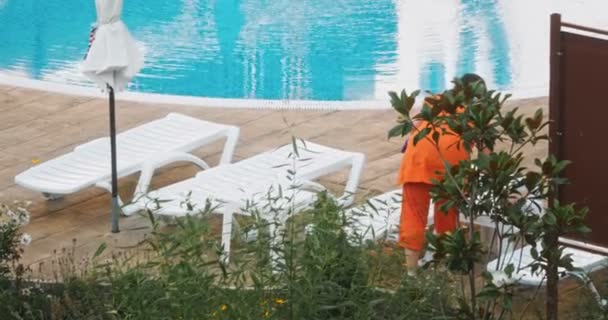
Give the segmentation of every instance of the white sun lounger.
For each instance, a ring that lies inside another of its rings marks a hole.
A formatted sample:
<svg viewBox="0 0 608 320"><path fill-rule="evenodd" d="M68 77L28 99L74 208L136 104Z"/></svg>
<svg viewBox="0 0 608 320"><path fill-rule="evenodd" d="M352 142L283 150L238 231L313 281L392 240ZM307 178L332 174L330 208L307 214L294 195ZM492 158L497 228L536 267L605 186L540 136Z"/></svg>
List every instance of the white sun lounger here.
<svg viewBox="0 0 608 320"><path fill-rule="evenodd" d="M509 264L513 264L515 270L512 277L518 284L533 286L543 285L545 282L545 274L540 270L533 274L529 265L535 261L530 253L531 246L528 245L513 251L504 254L501 259L500 266L498 266L499 260L497 259L490 261L487 266L488 271L502 270ZM608 258L606 256L570 247L564 247L564 254L570 254L573 261L573 266L581 271L585 273L589 273L605 267L608 262ZM560 242L567 244L573 241L561 237ZM540 252L541 248L539 243L538 252ZM598 249L606 251L603 247ZM560 270L562 273L564 270Z"/></svg>
<svg viewBox="0 0 608 320"><path fill-rule="evenodd" d="M265 152L232 164L216 167L198 173L195 177L170 185L149 193L147 197L142 198L125 208L125 212L129 213L146 208L158 215L171 216L182 216L200 213L208 202L220 206L214 211L223 214L222 244L224 249L225 259L229 257L233 215L245 207L254 203L265 219L279 218L279 225L283 224L288 217L284 215L286 205L294 205L297 211L314 203L317 192L324 190L323 186L312 181L323 176L350 168L350 172L343 195L338 199L345 206L350 204L357 189L365 160L364 154L344 151L305 141L297 141L298 159L294 160L294 144L289 144L272 151ZM267 201L269 195L282 199ZM285 199L291 194L295 194L292 202ZM271 234L275 231L274 224L270 224ZM273 217L277 212L280 217ZM295 172L295 178L291 175Z"/></svg>
<svg viewBox="0 0 608 320"><path fill-rule="evenodd" d="M352 225L348 231L354 232L364 240L375 240L382 239L396 241L400 222L402 197L402 189L396 189L376 196L370 199L363 205L349 209L346 214L352 219ZM474 222L478 225L486 227L494 227L493 223L488 216L481 216ZM434 222L434 206L430 202L427 225L432 225ZM465 217L461 214L460 221L467 223Z"/></svg>
<svg viewBox="0 0 608 320"><path fill-rule="evenodd" d="M513 280L522 285L537 286L545 284L545 274L541 269L533 274L530 265L534 260L530 252L532 247L529 244L520 248L508 248L501 257L495 259L489 262L486 267L487 271L491 272L504 270L508 264L512 264L515 270L512 276ZM565 238L560 238L559 241L564 247L564 254L570 254L572 259L573 266L586 274L607 266L608 260L607 256L591 252L589 251L608 253L608 249ZM533 210L532 214L543 215L543 211L539 209L537 204L529 207ZM511 229L501 231L512 233L517 231L517 228L504 226ZM540 253L541 248L539 243L537 249ZM569 274L565 272L565 277ZM596 290L593 286L592 290Z"/></svg>
<svg viewBox="0 0 608 320"><path fill-rule="evenodd" d="M351 220L346 230L349 234L355 235L363 241L384 239L385 240L397 240L395 236L398 230L400 222L402 195L402 189L397 189L371 198L364 204L347 210L347 217Z"/></svg>
<svg viewBox="0 0 608 320"><path fill-rule="evenodd" d="M565 270L560 268L559 271L562 279L572 275L584 282L600 306L605 309L607 306L607 302L601 298L595 286L587 275L592 272L606 267L608 262L608 249L578 241L565 238L560 238L559 243L564 246L563 254L571 256L573 268L578 269L574 272L564 272ZM509 265L513 265L514 271L509 282L515 283L526 286L540 286L546 284L546 276L543 270L539 269L533 273L531 265L534 261L531 251L532 247L528 245L518 248L513 248L513 243L507 243L507 248L501 256L487 263L486 270L492 274L503 271ZM528 207L533 210L532 214L542 215L544 212L540 210L537 203ZM518 231L514 226L500 226L503 230L498 231L512 233ZM537 251L541 252L542 248L539 242L537 245ZM601 252L605 254L593 253L595 252Z"/></svg>
<svg viewBox="0 0 608 320"><path fill-rule="evenodd" d="M128 130L117 135L117 159L118 177L123 177L137 172L141 172L135 195L147 192L154 171L158 168L171 163L181 161L191 162L204 169L208 169L210 165L189 152L221 139L226 139L220 164L230 164L239 135L239 128L210 122L175 113L172 113L161 119L155 120ZM95 185L110 192L111 188L109 181L111 177L109 137L97 139L76 147L73 151L26 170L15 177L15 182L20 186L43 193L48 198L52 199L71 194Z"/></svg>
<svg viewBox="0 0 608 320"><path fill-rule="evenodd" d="M348 210L348 216L353 219L353 224L347 231L358 236L363 240L373 240L384 239L396 241L396 232L399 226L401 210L402 193L400 189L384 193L368 200L366 204ZM534 260L530 253L531 246L526 246L513 250L511 243L508 246L500 259L494 259L487 264L486 269L490 272L502 270L509 264L513 264L515 271L512 276L515 281L522 285L536 286L545 284L545 275L542 271L532 274L530 265ZM590 251L608 253L608 249L560 237L560 243L565 244L564 254L570 254L573 261L573 266L586 274L604 268L608 265L608 256L596 253ZM474 222L478 225L494 229L497 225L487 216L481 216ZM514 232L513 227L499 225L499 228L504 228L503 232ZM598 292L591 282L586 282L587 285L594 295ZM429 212L428 224L433 224L433 211L431 206ZM606 307L608 303L603 300L597 300L602 307ZM530 204L530 209L537 210L536 205ZM578 249L572 246L588 249L589 251ZM465 218L461 215L460 220L466 222ZM533 214L543 214L539 210ZM585 276L577 274L580 278ZM540 252L540 248L536 249Z"/></svg>
<svg viewBox="0 0 608 320"><path fill-rule="evenodd" d="M370 199L363 205L349 209L347 215L353 219L354 225L349 231L356 232L365 240L376 240L383 238L390 240L396 240L395 232L398 232L400 221L402 197L402 189L396 189L376 196ZM485 215L478 217L475 221L476 225L489 228L495 228L496 224L492 221L490 217ZM434 207L431 201L428 212L427 225L431 226L434 222ZM459 218L461 223L470 223L462 213Z"/></svg>

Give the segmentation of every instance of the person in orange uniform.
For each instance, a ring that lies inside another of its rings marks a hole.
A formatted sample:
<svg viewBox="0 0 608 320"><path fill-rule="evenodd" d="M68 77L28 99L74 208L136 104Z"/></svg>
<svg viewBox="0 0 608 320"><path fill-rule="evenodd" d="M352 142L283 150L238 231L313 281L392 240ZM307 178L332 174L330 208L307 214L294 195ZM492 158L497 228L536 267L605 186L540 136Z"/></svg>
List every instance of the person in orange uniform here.
<svg viewBox="0 0 608 320"><path fill-rule="evenodd" d="M437 147L430 134L415 145L412 138L407 140L398 177L398 183L403 186L403 195L399 235L399 245L405 249L408 273L413 274L417 267L421 251L424 246L430 199L430 191L432 187L432 180L440 180L445 171L444 160L453 165L469 158L468 152L463 148L459 136L452 133L441 135ZM458 219L458 212L456 208L450 209L447 213L440 210L441 203L436 203L434 213L434 224L436 234L442 234L453 230L457 227ZM479 82L485 85L482 78L475 74L467 74L461 77L462 84L466 86ZM423 129L428 123L421 122L416 124L416 128ZM415 135L416 129L411 134Z"/></svg>

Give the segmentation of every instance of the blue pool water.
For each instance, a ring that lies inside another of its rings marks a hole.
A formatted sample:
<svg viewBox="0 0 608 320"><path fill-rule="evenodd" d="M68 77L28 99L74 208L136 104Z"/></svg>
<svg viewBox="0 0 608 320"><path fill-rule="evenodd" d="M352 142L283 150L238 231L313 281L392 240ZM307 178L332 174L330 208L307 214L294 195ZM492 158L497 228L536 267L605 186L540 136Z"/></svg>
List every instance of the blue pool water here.
<svg viewBox="0 0 608 320"><path fill-rule="evenodd" d="M122 17L145 53L146 65L129 87L133 91L193 96L233 98L341 100L366 100L384 98L387 90L420 88L436 91L446 88L453 77L468 72L479 72L494 87L523 94L544 95L548 82L548 17L551 12L561 12L566 20L598 27L608 27L606 0L562 0L542 1L504 0L310 0L126 0ZM0 73L61 83L92 86L77 70L87 46L89 28L95 17L94 0L0 0Z"/></svg>

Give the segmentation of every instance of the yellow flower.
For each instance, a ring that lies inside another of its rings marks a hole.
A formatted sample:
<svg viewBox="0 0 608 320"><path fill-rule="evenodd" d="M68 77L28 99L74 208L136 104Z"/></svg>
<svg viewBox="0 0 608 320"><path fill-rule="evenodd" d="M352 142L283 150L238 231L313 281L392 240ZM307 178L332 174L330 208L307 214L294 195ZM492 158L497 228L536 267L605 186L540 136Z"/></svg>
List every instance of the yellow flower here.
<svg viewBox="0 0 608 320"><path fill-rule="evenodd" d="M275 298L275 303L281 305L285 303L285 300L278 298L276 300Z"/></svg>
<svg viewBox="0 0 608 320"><path fill-rule="evenodd" d="M228 307L227 308L227 304L226 306L225 304L221 306L220 309L222 311L226 311Z"/></svg>
<svg viewBox="0 0 608 320"><path fill-rule="evenodd" d="M32 159L31 162L32 164L36 164L40 163L40 159L36 158Z"/></svg>
<svg viewBox="0 0 608 320"><path fill-rule="evenodd" d="M271 314L270 313L269 311L265 311L264 316L267 317Z"/></svg>

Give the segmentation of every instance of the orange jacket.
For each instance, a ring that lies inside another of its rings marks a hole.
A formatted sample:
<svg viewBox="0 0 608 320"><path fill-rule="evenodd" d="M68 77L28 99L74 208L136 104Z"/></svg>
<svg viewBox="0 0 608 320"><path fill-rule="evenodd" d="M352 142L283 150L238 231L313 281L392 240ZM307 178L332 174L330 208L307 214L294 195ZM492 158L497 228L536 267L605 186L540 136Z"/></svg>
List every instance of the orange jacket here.
<svg viewBox="0 0 608 320"><path fill-rule="evenodd" d="M464 147L460 137L452 131L445 125L444 127L449 134L441 134L439 140L438 146L436 146L431 133L414 145L414 138L419 130L421 130L427 126L428 122L422 120L412 132L405 152L402 159L397 181L400 186L406 183L426 183L431 184L433 179L440 180L445 170L443 159L451 165L458 164L459 161L468 159L469 155ZM440 134L442 128L437 128Z"/></svg>

